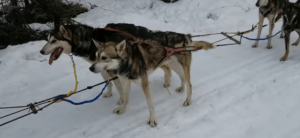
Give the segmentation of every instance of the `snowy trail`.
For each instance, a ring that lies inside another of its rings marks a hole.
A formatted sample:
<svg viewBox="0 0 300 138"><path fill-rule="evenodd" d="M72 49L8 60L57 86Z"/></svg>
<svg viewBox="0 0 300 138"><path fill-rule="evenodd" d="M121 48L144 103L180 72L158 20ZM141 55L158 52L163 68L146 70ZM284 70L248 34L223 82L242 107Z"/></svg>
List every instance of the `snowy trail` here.
<svg viewBox="0 0 300 138"><path fill-rule="evenodd" d="M173 95L169 96L167 90L162 87L163 81L163 71L157 70L150 78L152 84L153 98L159 125L155 129L146 124L149 113L142 89L138 85L132 84L130 101L125 113L121 115L112 114L113 109L118 107L117 103L118 97L115 87L112 98L101 98L93 103L80 106L75 106L63 102L52 106L39 113L20 120L0 128L0 138L48 138L85 137L89 138L108 137L116 138L121 137L139 138L170 137L241 138L300 138L300 119L299 100L300 94L299 90L300 78L299 72L300 64L300 51L298 47L291 46L288 60L284 62L278 61L284 53L284 40L280 39L278 35L272 39L273 50L266 49L267 41L260 41L258 48L252 48L253 41L243 40L241 45L221 47L208 51L200 51L193 53L193 57L191 73L193 89L193 104L189 107L182 107L187 92L179 93L174 92L180 83L178 76L173 72L170 89ZM99 7L79 16L74 20L96 27L102 27L109 23L125 22L143 26L155 30L172 31L195 34L215 33L222 31L231 32L247 30L258 21L257 10L254 5L257 0L230 0L226 1L214 0L187 0L168 5L156 0L147 1L143 0L113 0L109 1L83 0L82 3L86 5L91 2ZM17 46L10 47L0 51L0 106L7 106L22 105L41 100L59 94L66 93L74 88L74 81L71 61L67 55L63 55L51 67L48 63L48 56L41 55L39 51L46 42L42 41L36 41ZM100 75L93 74L88 70L89 64L80 58L75 57L79 85L79 89L103 81ZM103 86L99 86L89 91L70 97L75 101L81 101L93 98L99 93ZM202 40L213 42L224 37L220 35L216 36L195 38L195 40ZM11 110L0 110L0 116L13 111ZM291 42L295 41L298 37L294 32L291 36ZM275 25L274 33L280 29L281 22ZM256 31L246 35L252 38L256 38ZM268 29L266 26L263 30L262 37L266 36ZM206 19L209 14L215 19ZM0 120L1 123L14 117ZM221 43L231 42L228 40Z"/></svg>

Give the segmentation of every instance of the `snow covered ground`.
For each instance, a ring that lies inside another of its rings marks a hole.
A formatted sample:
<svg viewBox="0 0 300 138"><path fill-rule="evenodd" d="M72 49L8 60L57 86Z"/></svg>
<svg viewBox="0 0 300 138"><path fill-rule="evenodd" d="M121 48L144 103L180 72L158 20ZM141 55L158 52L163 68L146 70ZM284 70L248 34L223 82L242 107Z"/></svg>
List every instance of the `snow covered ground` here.
<svg viewBox="0 0 300 138"><path fill-rule="evenodd" d="M193 103L190 107L182 107L187 93L176 93L175 90L180 83L179 79L173 72L171 87L172 95L169 97L167 90L162 87L163 81L163 72L159 69L151 76L153 97L159 124L153 129L146 123L149 113L143 92L139 86L133 84L131 92L131 100L125 113L121 115L112 114L112 110L117 107L118 96L115 87L113 98L101 98L96 102L80 106L75 106L63 102L52 106L35 115L30 116L0 128L0 138L79 138L83 137L90 138L108 137L145 138L161 137L218 138L300 138L300 99L300 84L300 51L298 47L291 46L289 59L284 62L278 61L284 53L284 40L277 36L273 38L273 50L266 49L267 41L260 41L258 48L252 49L253 41L243 40L241 45L221 47L208 51L199 51L194 53L192 65ZM95 27L102 27L109 23L119 23L124 22L144 26L150 29L157 30L196 34L214 33L223 31L230 32L247 30L258 21L257 12L255 5L256 0L184 0L171 4L166 4L157 0L79 0L88 7L88 2L98 5L98 7L76 17L76 21ZM0 106L10 106L25 105L32 102L39 101L58 94L66 93L74 87L72 64L68 56L64 55L51 66L47 63L49 56L44 56L39 53L46 41L35 41L17 46L12 46L0 51ZM75 57L79 83L79 89L103 81L102 77L88 71L89 64L83 60ZM98 94L103 86L99 86L89 91L70 97L75 101L81 101L92 98ZM212 42L223 38L223 36L211 36L194 39ZM0 110L0 116L10 113L15 110ZM274 32L280 31L281 21L275 27ZM291 42L297 39L297 34L292 33ZM266 37L268 30L267 26L263 31L262 36ZM256 38L256 31L246 36ZM0 119L0 123L7 121L12 118ZM228 43L232 41L225 41L221 43Z"/></svg>

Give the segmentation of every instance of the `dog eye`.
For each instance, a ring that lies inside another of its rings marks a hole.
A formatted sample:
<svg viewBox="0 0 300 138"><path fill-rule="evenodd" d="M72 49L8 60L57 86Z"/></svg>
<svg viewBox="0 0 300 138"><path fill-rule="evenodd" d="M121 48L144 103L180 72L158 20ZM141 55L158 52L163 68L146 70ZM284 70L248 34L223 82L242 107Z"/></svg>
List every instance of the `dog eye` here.
<svg viewBox="0 0 300 138"><path fill-rule="evenodd" d="M57 42L57 40L53 40L53 41L50 42L53 43Z"/></svg>
<svg viewBox="0 0 300 138"><path fill-rule="evenodd" d="M101 60L106 60L108 58L106 57L101 57Z"/></svg>

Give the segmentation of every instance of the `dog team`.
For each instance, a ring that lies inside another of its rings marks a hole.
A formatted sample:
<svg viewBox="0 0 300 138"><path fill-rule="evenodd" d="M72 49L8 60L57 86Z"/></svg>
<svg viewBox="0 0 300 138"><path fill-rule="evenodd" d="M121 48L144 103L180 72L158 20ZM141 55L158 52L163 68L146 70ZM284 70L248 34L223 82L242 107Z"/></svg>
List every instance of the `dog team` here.
<svg viewBox="0 0 300 138"><path fill-rule="evenodd" d="M175 91L182 92L187 88L187 97L183 104L185 106L191 105L192 101L192 87L190 77L191 61L192 55L191 51L182 51L171 53L168 49L195 47L206 50L216 47L212 44L204 41L192 41L191 35L172 32L166 32L150 30L145 27L122 23L116 24L108 24L103 28L93 28L89 26L81 24L63 25L58 24L60 19L56 18L55 23L55 27L49 35L47 44L41 49L40 53L44 55L51 54L49 60L50 65L59 58L62 53L75 55L82 58L91 64L89 70L95 73L100 73L105 80L118 76L120 78L113 81L119 93L120 97L118 103L120 106L112 111L119 115L125 112L128 101L132 81L141 86L146 97L146 101L149 109L150 115L148 123L151 127L155 127L158 123L153 103L149 77L157 68L161 68L164 72L164 87L169 87L172 69L178 75L181 81L181 85ZM300 41L300 0L295 3L291 3L287 0L258 0L255 6L259 7L259 20L257 39L259 39L261 34L264 18L269 19L269 36L271 36L274 28L275 22L283 17L282 31L280 37L285 39L285 55L279 60L283 61L287 60L289 52L290 33L295 30L299 35L298 40L291 45L297 46ZM107 88L107 92L103 94L105 98L112 96L112 84L110 83ZM268 39L267 48L272 49L271 39ZM252 47L257 47L259 41L257 40Z"/></svg>

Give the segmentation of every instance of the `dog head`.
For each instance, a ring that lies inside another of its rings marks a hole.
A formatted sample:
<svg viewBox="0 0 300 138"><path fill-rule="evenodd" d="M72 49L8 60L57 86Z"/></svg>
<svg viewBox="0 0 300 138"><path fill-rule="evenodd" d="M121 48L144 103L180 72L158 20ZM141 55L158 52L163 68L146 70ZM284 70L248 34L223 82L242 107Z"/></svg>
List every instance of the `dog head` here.
<svg viewBox="0 0 300 138"><path fill-rule="evenodd" d="M297 24L299 20L300 16L300 11L299 13L300 8L300 4L299 6L298 2L296 3L285 3L282 10L283 10L283 18L286 23L286 25L290 25Z"/></svg>
<svg viewBox="0 0 300 138"><path fill-rule="evenodd" d="M267 6L269 2L269 0L257 0L256 5L258 7Z"/></svg>
<svg viewBox="0 0 300 138"><path fill-rule="evenodd" d="M72 32L65 26L60 24L59 29L55 29L52 31L48 37L48 41L46 45L44 46L40 52L40 53L44 55L48 55L51 54L50 58L49 59L49 64L51 65L53 62L53 60L57 60L63 52L67 54L71 53L72 49L71 43L72 37Z"/></svg>
<svg viewBox="0 0 300 138"><path fill-rule="evenodd" d="M126 50L127 44L126 40L124 40L118 44L119 43L110 42L104 43L94 40L93 41L96 46L97 46L98 50L97 55L97 59L95 63L89 68L91 72L98 73L107 70L114 70L119 68L120 63L122 59L126 59L127 55L126 54Z"/></svg>

